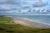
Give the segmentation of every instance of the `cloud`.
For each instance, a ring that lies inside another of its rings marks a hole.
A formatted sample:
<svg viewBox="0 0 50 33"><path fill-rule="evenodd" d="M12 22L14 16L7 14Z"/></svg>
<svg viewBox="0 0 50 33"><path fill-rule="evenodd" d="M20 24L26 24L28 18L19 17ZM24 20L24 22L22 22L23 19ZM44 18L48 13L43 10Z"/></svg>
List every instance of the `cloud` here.
<svg viewBox="0 0 50 33"><path fill-rule="evenodd" d="M43 7L47 5L47 2L44 0L40 0L36 1L36 0L35 1L33 5L33 7Z"/></svg>
<svg viewBox="0 0 50 33"><path fill-rule="evenodd" d="M35 10L38 9L41 10L41 9L46 8L47 9L47 8L50 8L49 5L47 5L47 0L43 0L44 4L39 3L39 4L34 3L35 0L0 0L0 11L3 11L4 13L8 13L8 14L16 14L20 10L21 12L24 12L25 11L27 13L27 11L30 11L30 10L35 9ZM35 12L32 13L36 14ZM4 4L1 4L4 3ZM13 12L16 12L16 13ZM43 7L43 6L45 6ZM49 0L48 0L49 1ZM46 6L47 5L47 6ZM36 8L35 7L36 7ZM22 11L21 10L22 10ZM9 12L10 11L10 12ZM1 13L1 12L0 12ZM28 12L29 13L29 12ZM38 13L38 12L37 13Z"/></svg>

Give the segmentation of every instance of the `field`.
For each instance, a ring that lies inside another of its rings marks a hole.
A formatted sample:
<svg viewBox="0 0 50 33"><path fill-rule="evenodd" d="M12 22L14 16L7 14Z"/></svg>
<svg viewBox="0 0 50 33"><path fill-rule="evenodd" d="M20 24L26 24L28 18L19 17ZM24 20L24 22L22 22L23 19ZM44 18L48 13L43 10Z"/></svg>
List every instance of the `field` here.
<svg viewBox="0 0 50 33"><path fill-rule="evenodd" d="M50 29L49 28L47 29L41 29L33 28L26 26L21 25L19 24L15 24L13 20L14 19L9 18L11 17L0 16L0 33L50 33Z"/></svg>

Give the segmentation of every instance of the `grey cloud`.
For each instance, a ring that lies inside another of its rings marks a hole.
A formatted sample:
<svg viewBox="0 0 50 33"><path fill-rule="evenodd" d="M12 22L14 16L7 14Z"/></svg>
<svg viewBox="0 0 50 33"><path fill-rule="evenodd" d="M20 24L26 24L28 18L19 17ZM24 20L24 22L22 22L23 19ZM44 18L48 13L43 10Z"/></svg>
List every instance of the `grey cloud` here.
<svg viewBox="0 0 50 33"><path fill-rule="evenodd" d="M48 1L44 0L36 0L38 1L35 0L34 4L33 2L33 7L43 7L48 5Z"/></svg>

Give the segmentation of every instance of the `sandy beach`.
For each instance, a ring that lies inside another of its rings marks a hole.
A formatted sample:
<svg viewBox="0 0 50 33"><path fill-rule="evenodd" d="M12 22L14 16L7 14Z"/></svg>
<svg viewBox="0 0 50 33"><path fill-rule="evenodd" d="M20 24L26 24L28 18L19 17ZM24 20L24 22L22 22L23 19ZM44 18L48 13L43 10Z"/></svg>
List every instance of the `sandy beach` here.
<svg viewBox="0 0 50 33"><path fill-rule="evenodd" d="M50 26L40 23L37 23L33 21L30 19L24 18L26 19L22 18L16 18L16 20L14 20L16 24L21 24L22 25L31 27L36 28L50 28Z"/></svg>

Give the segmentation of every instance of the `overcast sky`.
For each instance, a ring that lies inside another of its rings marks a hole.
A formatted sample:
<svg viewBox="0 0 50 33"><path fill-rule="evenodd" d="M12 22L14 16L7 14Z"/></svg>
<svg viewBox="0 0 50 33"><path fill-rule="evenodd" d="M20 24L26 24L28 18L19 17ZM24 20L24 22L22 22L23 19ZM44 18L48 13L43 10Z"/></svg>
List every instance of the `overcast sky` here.
<svg viewBox="0 0 50 33"><path fill-rule="evenodd" d="M19 14L18 11L22 13L22 12L26 12L27 13L28 10L31 11L32 9L35 9L35 12L36 10L41 10L41 9L50 9L50 0L42 0L42 2L38 3L39 1L38 0L0 0L0 15L2 15L2 14L5 15L5 14L10 15L11 14L11 15L16 15L17 13ZM35 14L39 12L33 13ZM47 13L50 13L50 12L47 12ZM21 11L23 11L21 12ZM37 3L36 2L37 2ZM43 2L43 3L42 3Z"/></svg>

